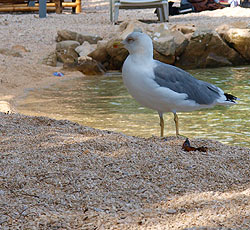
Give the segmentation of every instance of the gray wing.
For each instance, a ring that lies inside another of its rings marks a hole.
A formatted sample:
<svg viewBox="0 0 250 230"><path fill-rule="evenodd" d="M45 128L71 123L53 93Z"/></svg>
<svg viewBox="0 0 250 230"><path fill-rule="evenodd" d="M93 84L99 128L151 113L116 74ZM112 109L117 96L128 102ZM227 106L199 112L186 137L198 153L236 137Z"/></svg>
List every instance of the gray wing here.
<svg viewBox="0 0 250 230"><path fill-rule="evenodd" d="M156 61L157 65L154 69L155 79L156 83L162 87L166 87L178 93L184 93L189 96L185 99L194 100L196 103L208 105L212 103L221 96L219 88L211 84L197 79L185 71L177 67Z"/></svg>

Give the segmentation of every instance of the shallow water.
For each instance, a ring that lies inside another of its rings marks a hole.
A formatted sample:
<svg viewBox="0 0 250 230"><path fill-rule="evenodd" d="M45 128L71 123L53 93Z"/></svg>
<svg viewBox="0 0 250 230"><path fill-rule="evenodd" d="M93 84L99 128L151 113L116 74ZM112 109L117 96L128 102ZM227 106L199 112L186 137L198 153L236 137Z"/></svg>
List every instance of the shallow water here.
<svg viewBox="0 0 250 230"><path fill-rule="evenodd" d="M46 116L58 119L67 119L91 127L116 131L131 135L146 137L154 135L160 136L159 119L157 112L151 110L140 106L127 92L122 82L121 74L110 74L106 76L84 77L68 81L63 81L52 87L29 92L27 97L19 103L17 108L19 112L28 115ZM180 134L190 137L215 139L225 143L235 145L250 146L250 66L240 67L194 70L189 72L199 79L213 83L220 87L226 92L228 92L240 98L237 105L229 107L218 106L212 109L203 110L184 113L179 113ZM168 113L164 115L165 123L165 135L175 135L175 128L172 114Z"/></svg>

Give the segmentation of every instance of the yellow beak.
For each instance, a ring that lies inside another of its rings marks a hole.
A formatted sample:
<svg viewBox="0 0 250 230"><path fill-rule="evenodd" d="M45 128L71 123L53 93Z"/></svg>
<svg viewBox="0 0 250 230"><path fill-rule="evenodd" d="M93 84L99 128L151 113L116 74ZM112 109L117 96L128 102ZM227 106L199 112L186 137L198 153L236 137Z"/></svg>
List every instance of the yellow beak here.
<svg viewBox="0 0 250 230"><path fill-rule="evenodd" d="M124 46L123 42L121 41L115 41L113 44L113 48L123 48Z"/></svg>

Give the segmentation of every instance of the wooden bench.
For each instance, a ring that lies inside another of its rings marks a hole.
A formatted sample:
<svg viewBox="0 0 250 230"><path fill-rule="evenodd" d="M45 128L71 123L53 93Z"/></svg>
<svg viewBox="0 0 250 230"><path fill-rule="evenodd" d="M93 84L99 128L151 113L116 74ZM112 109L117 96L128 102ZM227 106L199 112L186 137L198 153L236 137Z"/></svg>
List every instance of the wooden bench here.
<svg viewBox="0 0 250 230"><path fill-rule="evenodd" d="M32 1L30 0L0 0L0 12L26 12L39 11L39 1L37 0ZM72 2L65 2L62 0L54 0L48 1L44 0L46 1L46 9L49 13L50 12L62 13L63 8L67 7L71 7L73 13L80 13L81 11L81 0L72 0Z"/></svg>

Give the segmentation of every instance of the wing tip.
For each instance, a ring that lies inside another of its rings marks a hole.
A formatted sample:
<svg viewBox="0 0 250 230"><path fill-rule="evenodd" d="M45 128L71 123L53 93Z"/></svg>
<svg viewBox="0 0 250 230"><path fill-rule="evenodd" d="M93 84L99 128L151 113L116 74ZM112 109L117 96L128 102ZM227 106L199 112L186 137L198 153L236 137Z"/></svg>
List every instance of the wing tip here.
<svg viewBox="0 0 250 230"><path fill-rule="evenodd" d="M225 97L226 97L226 101L233 102L233 103L237 103L236 100L240 100L240 99L233 95L226 93L224 93Z"/></svg>

